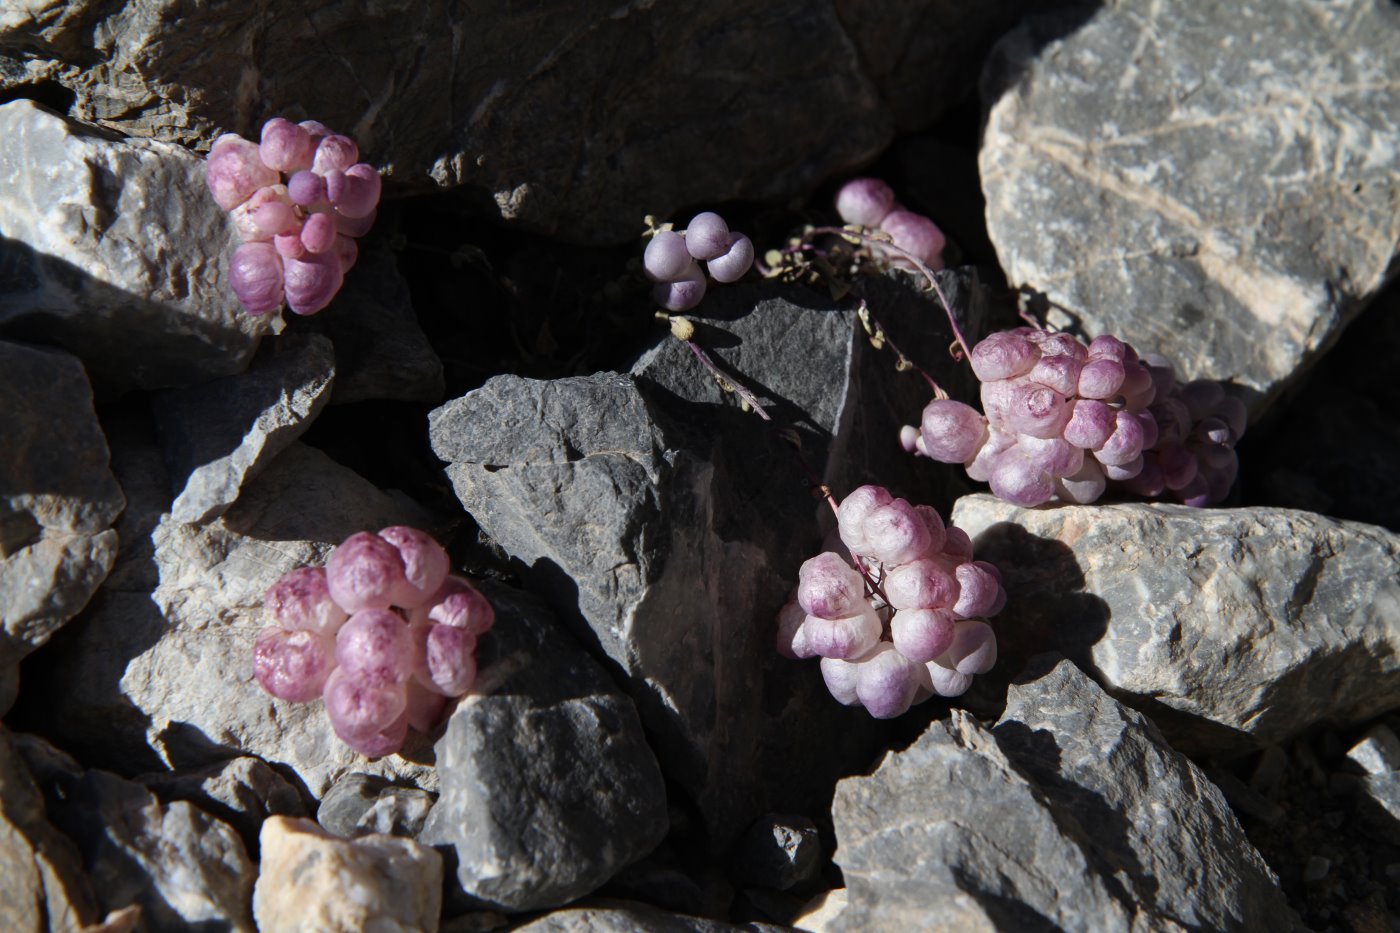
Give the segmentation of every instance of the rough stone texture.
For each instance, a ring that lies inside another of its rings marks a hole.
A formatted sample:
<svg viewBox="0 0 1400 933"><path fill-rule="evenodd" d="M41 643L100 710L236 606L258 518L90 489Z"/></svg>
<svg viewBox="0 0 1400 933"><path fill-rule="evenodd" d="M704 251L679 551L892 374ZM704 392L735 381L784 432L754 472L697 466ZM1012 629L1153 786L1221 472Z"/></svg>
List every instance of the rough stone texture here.
<svg viewBox="0 0 1400 933"><path fill-rule="evenodd" d="M10 732L0 725L0 893L0 928L10 933L47 933L51 930L71 930L96 921L96 902L75 846L46 819L43 796L12 741Z"/></svg>
<svg viewBox="0 0 1400 933"><path fill-rule="evenodd" d="M743 882L781 890L786 890L804 882L813 881L820 871L822 848L816 825L806 817L769 814L759 819L746 831L734 860L734 874Z"/></svg>
<svg viewBox="0 0 1400 933"><path fill-rule="evenodd" d="M252 753L299 779L316 798L340 775L357 770L388 774L411 784L433 783L429 740L411 735L402 753L370 763L335 739L321 703L291 704L270 698L252 679L251 646L264 621L261 603L266 587L296 566L322 564L331 549L354 532L395 524L426 525L425 515L414 504L387 495L316 450L295 442L246 488L236 505L209 526L182 525L163 515L149 535L149 571L159 580L152 591L141 573L129 573L134 589L104 588L61 645L53 644L46 675L27 683L23 704L33 689L33 728L109 767L130 772L198 767ZM125 462L140 463L141 457L121 457Z"/></svg>
<svg viewBox="0 0 1400 933"><path fill-rule="evenodd" d="M169 509L172 521L202 524L226 512L247 482L306 430L329 398L336 374L332 342L320 335L287 333L263 345L246 372L183 389L155 393L152 403L167 469L174 484L175 498Z"/></svg>
<svg viewBox="0 0 1400 933"><path fill-rule="evenodd" d="M553 912L516 928L514 933L727 933L744 930L758 931L783 929L765 924L757 923L738 926L704 918L667 912L645 904L625 902L602 902L595 905L573 907Z"/></svg>
<svg viewBox="0 0 1400 933"><path fill-rule="evenodd" d="M244 756L191 771L150 773L136 779L163 801L184 800L192 803L232 826L239 834L250 853L256 853L259 830L264 820L273 815L300 817L305 815L306 809L298 791L266 763L256 758Z"/></svg>
<svg viewBox="0 0 1400 933"><path fill-rule="evenodd" d="M518 912L558 906L593 891L624 866L647 854L660 842L668 827L665 786L632 703L538 601L497 584L482 586L496 611L496 626L478 642L478 686L459 703L436 747L442 793L419 839L452 852L458 883L473 905Z"/></svg>
<svg viewBox="0 0 1400 933"><path fill-rule="evenodd" d="M441 857L434 851L409 839L377 834L347 841L328 834L310 820L274 816L264 823L261 835L262 860L253 897L253 909L260 933L297 933L308 930L348 933L355 931L438 931L441 906L443 869Z"/></svg>
<svg viewBox="0 0 1400 933"><path fill-rule="evenodd" d="M117 390L179 385L243 370L267 322L244 314L226 283L226 257L236 242L228 217L214 202L205 185L202 160L180 146L146 139L124 139L63 118L25 99L0 106L0 212L0 271L7 284L6 302L0 308L0 335L60 344L82 358L98 388Z"/></svg>
<svg viewBox="0 0 1400 933"><path fill-rule="evenodd" d="M841 781L832 811L838 840L836 858L848 886L848 903L827 930L915 929L946 930L1045 929L1096 931L1168 929L1254 930L1295 928L1298 924L1270 870L1251 845L1221 795L1187 759L1171 749L1148 720L1114 701L1069 662L1048 658L1034 668L1027 681L1011 688L1006 712L990 732L961 709L934 725L909 749L888 755L872 776Z"/></svg>
<svg viewBox="0 0 1400 933"><path fill-rule="evenodd" d="M139 784L100 770L83 771L71 758L43 744L30 742L24 749L26 761L43 791L51 820L76 844L101 912L119 911L133 905L140 907L140 928L150 930L208 929L253 931L249 904L256 870L234 828L184 801L165 805Z"/></svg>
<svg viewBox="0 0 1400 933"><path fill-rule="evenodd" d="M383 778L363 773L353 773L340 778L320 800L315 819L326 830L336 835L349 838L374 833L414 837L418 836L435 801L434 796L420 789L390 785Z"/></svg>
<svg viewBox="0 0 1400 933"><path fill-rule="evenodd" d="M1392 730L1381 723L1369 730L1364 738L1348 751L1346 758L1366 772L1357 791L1362 806L1370 815L1374 825L1379 831L1388 835L1395 844L1400 844L1400 740Z"/></svg>
<svg viewBox="0 0 1400 933"><path fill-rule="evenodd" d="M0 671L13 667L83 608L111 568L117 552L117 536L110 528L126 503L109 466L109 451L94 411L91 390L81 364L69 354L0 341Z"/></svg>
<svg viewBox="0 0 1400 933"><path fill-rule="evenodd" d="M375 399L386 399L432 403L441 402L444 392L444 367L418 322L411 301L407 282L398 272L395 254L382 246L362 247L357 261L336 299L331 313L318 318L334 342L336 376L332 400L333 405Z"/></svg>
<svg viewBox="0 0 1400 933"><path fill-rule="evenodd" d="M1324 348L1387 277L1400 244L1400 158L1400 106L1394 68L1400 9L1384 0L1362 0L1322 5L1303 0L1250 0L1225 6L1173 0L1126 0L1102 6L1080 25L1033 19L1001 41L983 74L987 119L980 160L989 231L1011 283L1041 290L1091 334L1110 333L1176 358L1188 376L1232 379L1255 391L1256 409Z"/></svg>
<svg viewBox="0 0 1400 933"><path fill-rule="evenodd" d="M1285 740L1318 721L1357 724L1400 704L1400 537L1373 526L1282 509L1195 510L1183 506L1133 503L1022 509L981 494L960 499L952 516L974 539L978 555L1002 569L1009 600L996 625L1005 676L1014 676L1026 656L1055 649L1078 662L1119 699L1148 713L1176 747L1193 754L1233 756Z"/></svg>
<svg viewBox="0 0 1400 933"><path fill-rule="evenodd" d="M809 498L802 459L838 494L876 478L902 493L947 509L951 473L930 471L898 448L899 425L917 421L929 391L916 374L893 372L894 355L872 349L848 304L838 308L804 290L759 285L717 290L696 320L697 340L718 366L755 392L776 421L772 427L741 411L681 342L669 338L641 358L630 374L605 374L546 382L503 376L430 414L430 439L465 507L518 564L531 590L547 593L567 621L582 615L585 640L596 645L622 670L668 774L696 798L718 846L726 846L757 816L778 808L802 808L837 776L866 767L878 732L864 714L842 709L828 695L816 666L783 660L773 649L774 618L832 516L824 502ZM879 279L866 285L881 322L898 345L956 390L959 370L947 357L948 329L930 303L893 280ZM965 321L978 319L985 295L970 272L944 273L943 284ZM800 456L777 435L781 426L792 426L803 447Z"/></svg>
<svg viewBox="0 0 1400 933"><path fill-rule="evenodd" d="M785 0L758 8L738 0L700 5L558 0L528 7L499 1L466 9L446 0L395 8L322 0L290 9L268 0L242 5L235 20L221 7L194 7L171 0L136 0L119 6L82 2L29 4L0 21L0 89L72 95L72 114L137 135L203 145L225 129L255 136L262 121L274 115L315 118L356 137L365 153L405 188L465 185L482 208L548 233L589 242L618 242L633 237L645 213L667 214L682 205L742 198L786 198L880 153L898 126L926 125L964 95L987 44L1032 4L1025 0L997 0L972 7L940 0L919 3Z"/></svg>

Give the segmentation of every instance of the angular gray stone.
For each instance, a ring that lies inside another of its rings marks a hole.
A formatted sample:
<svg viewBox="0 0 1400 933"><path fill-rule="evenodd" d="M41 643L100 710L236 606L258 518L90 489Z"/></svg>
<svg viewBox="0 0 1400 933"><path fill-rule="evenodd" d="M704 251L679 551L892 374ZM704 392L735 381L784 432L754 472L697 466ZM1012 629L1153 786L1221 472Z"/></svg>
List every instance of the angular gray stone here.
<svg viewBox="0 0 1400 933"><path fill-rule="evenodd" d="M8 294L0 312L0 334L59 344L82 358L95 384L111 391L187 384L243 370L268 322L245 314L226 285L227 256L236 244L230 221L208 193L201 159L181 146L149 139L124 139L59 116L25 99L0 105L0 137L7 141L0 155L0 268L4 270Z"/></svg>
<svg viewBox="0 0 1400 933"><path fill-rule="evenodd" d="M72 114L133 134L204 146L225 129L255 138L262 121L274 115L317 119L354 136L369 159L389 166L393 183L419 191L464 185L474 207L578 242L619 242L636 236L641 218L701 202L788 198L879 154L899 126L930 123L969 88L986 43L1010 25L1030 0L999 0L969 7L927 0L918 3L786 0L757 9L739 0L699 5L556 0L526 9L500 0L466 10L445 0L392 9L319 0L290 12L267 0L237 10L184 6L172 0L133 0L116 9L85 0L64 10L35 10L32 4L0 21L0 86L12 94L57 85L73 92Z"/></svg>
<svg viewBox="0 0 1400 933"><path fill-rule="evenodd" d="M254 638L265 623L261 599L268 585L296 566L323 564L330 550L354 532L395 524L426 525L426 515L413 504L384 493L321 453L297 442L284 451L243 492L237 504L209 526L184 525L164 516L154 524L148 545L159 583L151 592L136 575L136 590L104 589L50 661L50 677L25 687L45 710L44 730L67 747L82 748L91 760L129 772L195 768L251 753L297 777L313 797L319 797L338 776L352 771L378 772L415 785L434 783L429 740L412 734L402 753L369 762L335 739L321 703L290 704L271 698L253 681L250 658Z"/></svg>
<svg viewBox="0 0 1400 933"><path fill-rule="evenodd" d="M1346 757L1368 774L1381 774L1400 770L1400 739L1393 731L1383 724L1378 724L1369 730L1361 740L1348 750Z"/></svg>
<svg viewBox="0 0 1400 933"><path fill-rule="evenodd" d="M457 884L473 905L515 912L563 905L598 888L620 869L647 854L660 842L669 827L664 783L632 703L538 601L498 584L481 587L496 611L496 625L478 642L478 683L459 703L436 747L441 794L419 838L422 842L448 849L454 859Z"/></svg>
<svg viewBox="0 0 1400 933"><path fill-rule="evenodd" d="M246 372L185 388L154 393L152 404L167 469L175 487L175 498L169 509L173 522L204 523L222 514L233 504L243 486L308 428L330 397L336 373L333 345L327 338L313 334L287 333L262 345Z"/></svg>
<svg viewBox="0 0 1400 933"><path fill-rule="evenodd" d="M1393 842L1400 844L1400 740L1393 731L1383 724L1378 724L1368 731L1361 741L1347 751L1347 759L1366 772L1357 789L1361 804L1371 815L1373 826L1391 837Z"/></svg>
<svg viewBox="0 0 1400 933"><path fill-rule="evenodd" d="M1302 929L1270 870L1250 843L1221 795L1185 757L1172 750L1148 720L1114 701L1069 662L1044 659L1025 682L1012 686L1005 714L990 732L964 711L953 709L951 720L936 722L911 748L887 756L873 775L840 782L832 811L838 840L836 855L848 887L848 904L826 928L833 931L885 929L1048 929L1094 931L1161 929Z"/></svg>
<svg viewBox="0 0 1400 933"><path fill-rule="evenodd" d="M604 374L546 382L503 376L430 414L430 439L465 507L518 564L531 589L548 594L567 622L583 616L585 642L596 645L622 670L668 775L696 798L717 846L726 846L761 813L817 802L835 777L866 767L878 732L863 713L843 709L829 697L815 664L794 664L774 652L774 618L833 517L825 503L808 495L805 463L840 496L871 479L946 510L953 473L931 471L902 452L897 441L900 424L916 422L930 392L918 375L894 372L894 355L872 348L849 303L838 307L804 289L759 285L717 290L695 320L697 341L720 368L754 391L776 421L771 426L741 411L681 342L669 338L642 357L630 374ZM894 279L875 279L866 286L881 323L896 343L954 390L961 370L946 356L950 333L932 304ZM967 326L977 320L986 297L973 274L960 271L940 279ZM778 435L791 425L802 454Z"/></svg>
<svg viewBox="0 0 1400 933"><path fill-rule="evenodd" d="M175 800L188 801L233 827L239 834L249 852L256 854L259 831L263 822L270 816L305 816L306 808L298 791L266 763L256 758L245 756L190 771L149 773L135 779L164 802Z"/></svg>
<svg viewBox="0 0 1400 933"><path fill-rule="evenodd" d="M668 912L645 904L617 901L604 901L594 905L580 906L554 911L516 928L514 933L733 933L737 931L758 931L783 929L765 924L749 924L738 926L704 918Z"/></svg>
<svg viewBox="0 0 1400 933"><path fill-rule="evenodd" d="M111 526L125 505L124 497L109 467L109 451L94 411L91 390L81 363L69 354L0 341L0 476L0 670L11 668L81 610L113 566L118 542Z"/></svg>
<svg viewBox="0 0 1400 933"><path fill-rule="evenodd" d="M319 318L335 345L336 379L332 396L332 404L381 399L435 403L441 401L444 393L444 366L419 325L412 305L407 282L398 271L395 254L385 247L362 247L357 261L335 301L334 313Z"/></svg>
<svg viewBox="0 0 1400 933"><path fill-rule="evenodd" d="M989 232L1011 283L1039 289L1091 335L1109 333L1175 358L1187 376L1233 380L1257 392L1256 410L1332 342L1359 308L1395 270L1400 220L1394 206L1400 195L1400 98L1394 82L1400 8L1378 0L1320 4L1304 0L1254 0L1221 6L1178 0L1128 0L1099 7L1085 23L1031 20L1002 40L984 72L984 100L988 109L980 159Z"/></svg>
<svg viewBox="0 0 1400 933"><path fill-rule="evenodd" d="M973 537L979 557L1002 569L1009 603L996 622L1003 671L1013 677L1026 657L1049 649L1065 654L1089 671L1117 698L1149 714L1175 746L1191 754L1233 756L1285 740L1317 722L1360 723L1400 704L1400 537L1376 527L1277 508L1200 510L1174 505L1127 503L1023 509L981 493L958 500L952 519Z"/></svg>
<svg viewBox="0 0 1400 933"><path fill-rule="evenodd" d="M51 930L72 930L97 921L97 904L75 845L47 820L43 796L11 739L11 733L0 725L0 893L0 928L10 933L47 933Z"/></svg>
<svg viewBox="0 0 1400 933"><path fill-rule="evenodd" d="M142 927L153 930L199 929L205 924L214 929L252 932L251 899L256 869L235 829L186 802L163 804L141 785L105 771L90 770L79 775L49 775L44 786L51 819L78 846L101 911L114 911L136 904L141 908Z"/></svg>
<svg viewBox="0 0 1400 933"><path fill-rule="evenodd" d="M781 890L786 890L802 883L814 880L820 869L822 848L816 825L806 817L769 814L756 821L746 832L739 845L733 864L734 875L745 883Z"/></svg>
<svg viewBox="0 0 1400 933"><path fill-rule="evenodd" d="M372 833L413 837L418 836L436 799L433 795L420 789L390 785L384 778L361 773L352 773L340 778L320 800L315 819L327 831L342 837L351 838Z"/></svg>

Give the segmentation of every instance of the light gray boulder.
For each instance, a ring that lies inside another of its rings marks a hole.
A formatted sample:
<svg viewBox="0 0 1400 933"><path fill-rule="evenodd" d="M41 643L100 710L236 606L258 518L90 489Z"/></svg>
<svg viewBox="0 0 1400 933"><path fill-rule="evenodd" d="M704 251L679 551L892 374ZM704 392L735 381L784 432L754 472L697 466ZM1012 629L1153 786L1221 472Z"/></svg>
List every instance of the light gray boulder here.
<svg viewBox="0 0 1400 933"><path fill-rule="evenodd" d="M1400 704L1400 537L1374 526L1275 508L1212 510L1173 505L1128 503L1022 509L981 493L958 500L953 521L973 537L979 558L995 563L1003 572L1009 603L995 621L1003 668L1011 677L1028 656L1050 649L1065 654L1092 673L1116 698L1149 714L1175 746L1191 754L1233 756L1290 738L1316 722L1360 723Z"/></svg>
<svg viewBox="0 0 1400 933"><path fill-rule="evenodd" d="M1040 291L1090 336L1108 333L1176 359L1187 377L1232 380L1250 390L1256 411L1324 350L1394 271L1400 230L1395 204L1400 191L1400 107L1393 79L1400 10L1383 0L1357 0L1320 6L1307 0L1250 0L1225 6L1174 0L1128 0L1097 7L1087 19L1032 19L1002 39L985 68L983 93L987 114L980 157L988 230L1010 282Z"/></svg>
<svg viewBox="0 0 1400 933"><path fill-rule="evenodd" d="M933 725L912 747L888 755L872 775L840 782L833 806L838 862L847 885L847 905L825 926L826 930L918 929L941 930L1046 929L1081 931L1302 929L1273 876L1217 790L1192 763L1169 747L1150 721L1113 700L1069 662L1044 657L1010 692L1005 713L990 730L961 709Z"/></svg>
<svg viewBox="0 0 1400 933"><path fill-rule="evenodd" d="M183 800L191 803L233 827L240 835L249 853L256 856L258 835L263 821L272 816L300 817L306 815L306 807L296 788L262 760L249 756L244 756L193 770L149 773L135 779L164 802Z"/></svg>
<svg viewBox="0 0 1400 933"><path fill-rule="evenodd" d="M226 283L227 256L237 244L231 223L206 189L203 160L181 146L152 139L129 139L64 118L26 99L0 105L0 217L0 263L7 271L7 296L0 308L0 336L13 334L62 346L81 358L98 388L115 391L187 384L244 370L268 324L244 313Z"/></svg>

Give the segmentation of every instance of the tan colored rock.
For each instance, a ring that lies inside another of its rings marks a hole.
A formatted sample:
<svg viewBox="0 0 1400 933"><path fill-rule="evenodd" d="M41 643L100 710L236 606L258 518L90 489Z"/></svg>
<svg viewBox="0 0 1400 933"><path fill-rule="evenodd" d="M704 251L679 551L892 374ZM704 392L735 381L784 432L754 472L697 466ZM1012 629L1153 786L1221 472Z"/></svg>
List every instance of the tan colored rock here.
<svg viewBox="0 0 1400 933"><path fill-rule="evenodd" d="M440 920L443 870L440 854L410 839L378 834L347 840L331 835L311 820L276 816L264 822L260 836L261 870L254 889L253 910L260 933L303 933L315 931L354 933L371 929L385 933L438 930Z"/></svg>

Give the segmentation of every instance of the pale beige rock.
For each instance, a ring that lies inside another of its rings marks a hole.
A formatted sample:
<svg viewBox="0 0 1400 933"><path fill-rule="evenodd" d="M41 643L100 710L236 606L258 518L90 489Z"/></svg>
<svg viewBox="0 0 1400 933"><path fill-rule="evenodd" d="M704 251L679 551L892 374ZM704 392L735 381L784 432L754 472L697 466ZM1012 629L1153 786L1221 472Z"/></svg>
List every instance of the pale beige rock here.
<svg viewBox="0 0 1400 933"><path fill-rule="evenodd" d="M260 837L262 863L253 898L254 917L261 933L305 933L309 931L356 933L369 929L382 933L432 932L438 930L441 907L443 867L439 853L410 839L378 834L347 840L332 835L310 820L278 816L264 822Z"/></svg>

